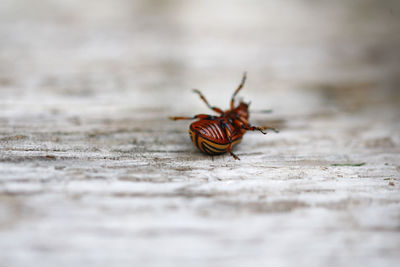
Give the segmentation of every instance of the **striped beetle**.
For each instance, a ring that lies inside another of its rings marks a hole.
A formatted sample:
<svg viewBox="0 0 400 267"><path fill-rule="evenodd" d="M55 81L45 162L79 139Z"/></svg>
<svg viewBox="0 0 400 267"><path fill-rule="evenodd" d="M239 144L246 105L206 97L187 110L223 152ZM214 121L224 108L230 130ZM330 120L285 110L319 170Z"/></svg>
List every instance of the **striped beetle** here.
<svg viewBox="0 0 400 267"><path fill-rule="evenodd" d="M206 114L199 114L192 117L168 117L172 120L188 120L199 119L190 125L189 130L190 137L195 146L203 152L212 155L217 155L229 152L237 161L240 158L232 152L232 147L239 143L246 131L252 131L257 130L264 134L266 134L265 130L270 129L276 132L279 132L275 128L266 126L251 126L248 120L249 118L249 107L250 103L246 103L242 101L235 108L235 98L239 91L242 89L246 79L246 73L244 73L241 83L232 95L230 103L230 109L225 111L215 106L211 106L201 92L197 89L193 89L194 92L198 94L204 103L212 110L219 114L219 116L215 116Z"/></svg>

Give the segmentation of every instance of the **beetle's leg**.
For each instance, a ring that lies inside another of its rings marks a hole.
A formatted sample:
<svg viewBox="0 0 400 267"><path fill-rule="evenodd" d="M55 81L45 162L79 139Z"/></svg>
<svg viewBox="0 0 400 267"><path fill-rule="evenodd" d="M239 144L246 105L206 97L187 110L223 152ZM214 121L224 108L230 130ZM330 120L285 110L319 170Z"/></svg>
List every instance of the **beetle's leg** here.
<svg viewBox="0 0 400 267"><path fill-rule="evenodd" d="M240 158L232 152L232 143L229 143L227 150L235 160L240 160Z"/></svg>
<svg viewBox="0 0 400 267"><path fill-rule="evenodd" d="M240 119L236 119L234 122L237 126L243 129L251 131L257 130L264 134L267 134L263 131L264 129L265 128L255 126L251 126L247 121L244 121Z"/></svg>
<svg viewBox="0 0 400 267"><path fill-rule="evenodd" d="M267 126L260 126L262 127L254 126L243 126L244 129L251 131L257 130L263 133L264 134L265 134L267 133L263 131L266 130L272 130L277 133L280 131L275 128Z"/></svg>
<svg viewBox="0 0 400 267"><path fill-rule="evenodd" d="M240 119L235 119L234 121L235 125L246 130L253 131L257 130L263 133L263 134L267 134L263 131L266 130L272 130L277 133L280 131L276 129L276 128L268 126L252 126L247 122Z"/></svg>
<svg viewBox="0 0 400 267"><path fill-rule="evenodd" d="M214 117L215 116L211 116L206 114L200 114L196 115L192 117L175 117L169 116L168 118L172 120L186 120L203 119L213 119Z"/></svg>
<svg viewBox="0 0 400 267"><path fill-rule="evenodd" d="M235 98L238 93L242 88L244 84L246 79L246 74L247 76L246 71L243 75L242 81L241 82L237 89L235 90L232 96L231 101L231 109L234 109L234 102Z"/></svg>
<svg viewBox="0 0 400 267"><path fill-rule="evenodd" d="M275 133L279 133L279 129L273 127L267 126L263 126L259 127L262 128L264 130L271 130L275 132Z"/></svg>
<svg viewBox="0 0 400 267"><path fill-rule="evenodd" d="M264 134L264 135L267 134L267 133L263 131L264 129L263 127L251 126L246 126L248 127L243 127L244 129L249 131L253 131L257 130Z"/></svg>
<svg viewBox="0 0 400 267"><path fill-rule="evenodd" d="M229 142L227 149L227 150L235 160L240 160L240 158L233 153L232 150L232 139L231 137L232 133L226 129L228 128L226 127L224 121L223 123L221 120L220 125L224 131L225 134Z"/></svg>
<svg viewBox="0 0 400 267"><path fill-rule="evenodd" d="M197 93L206 105L211 109L216 112L220 114L223 114L224 113L220 108L213 106L210 105L202 93L197 89L193 89L193 92Z"/></svg>

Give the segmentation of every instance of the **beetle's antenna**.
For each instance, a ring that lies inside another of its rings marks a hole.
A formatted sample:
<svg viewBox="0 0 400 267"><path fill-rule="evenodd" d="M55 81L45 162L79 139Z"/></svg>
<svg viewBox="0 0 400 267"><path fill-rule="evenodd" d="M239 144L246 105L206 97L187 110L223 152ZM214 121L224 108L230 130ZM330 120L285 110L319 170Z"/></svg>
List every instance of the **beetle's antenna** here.
<svg viewBox="0 0 400 267"><path fill-rule="evenodd" d="M252 113L271 113L274 111L271 109L267 109L263 110L251 110Z"/></svg>

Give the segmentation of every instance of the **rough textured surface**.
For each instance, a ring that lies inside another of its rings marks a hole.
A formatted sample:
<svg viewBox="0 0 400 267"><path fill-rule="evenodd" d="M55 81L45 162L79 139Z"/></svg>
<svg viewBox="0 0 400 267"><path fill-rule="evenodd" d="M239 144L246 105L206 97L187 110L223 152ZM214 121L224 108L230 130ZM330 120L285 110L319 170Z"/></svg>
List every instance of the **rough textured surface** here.
<svg viewBox="0 0 400 267"><path fill-rule="evenodd" d="M397 266L400 260L400 133L399 87L400 5L395 1L333 1L322 4L314 1L77 1L41 1L3 0L0 14L0 266L345 266ZM209 111L189 89L199 87L212 104L226 108L231 94L239 82L244 69L248 71L248 81L240 95L251 101L254 109L273 108L273 114L252 114L251 121L257 125L271 124L281 129L279 134L248 133L235 151L242 160L237 162L227 155L211 158L196 151L187 136L188 123L167 121L167 115L190 115Z"/></svg>

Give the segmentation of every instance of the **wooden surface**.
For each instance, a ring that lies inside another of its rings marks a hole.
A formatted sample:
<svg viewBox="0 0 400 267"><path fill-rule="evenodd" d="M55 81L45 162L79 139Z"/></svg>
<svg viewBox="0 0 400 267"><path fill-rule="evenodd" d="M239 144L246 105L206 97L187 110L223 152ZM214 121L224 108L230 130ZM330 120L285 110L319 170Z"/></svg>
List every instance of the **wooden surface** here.
<svg viewBox="0 0 400 267"><path fill-rule="evenodd" d="M400 260L400 157L399 64L400 60L399 5L394 1L341 1L323 4L312 1L82 1L10 1L3 1L0 17L0 266L326 266L397 266ZM248 71L248 81L240 95L256 110L273 108L272 114L252 114L250 119L254 125L271 124L281 129L279 134L248 133L234 151L242 159L238 161L227 155L212 158L197 151L191 143L187 132L189 123L168 121L167 116L212 113L190 89L200 88L211 104L226 108L244 70Z"/></svg>

